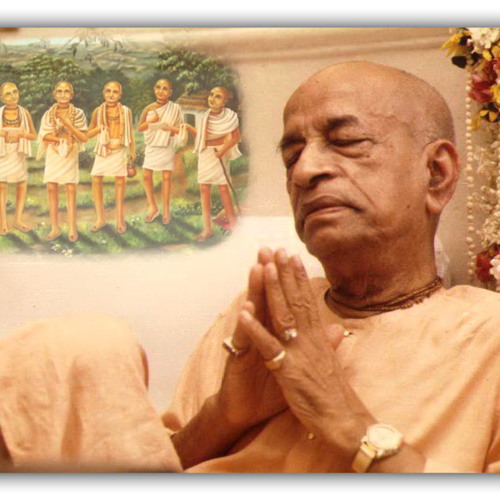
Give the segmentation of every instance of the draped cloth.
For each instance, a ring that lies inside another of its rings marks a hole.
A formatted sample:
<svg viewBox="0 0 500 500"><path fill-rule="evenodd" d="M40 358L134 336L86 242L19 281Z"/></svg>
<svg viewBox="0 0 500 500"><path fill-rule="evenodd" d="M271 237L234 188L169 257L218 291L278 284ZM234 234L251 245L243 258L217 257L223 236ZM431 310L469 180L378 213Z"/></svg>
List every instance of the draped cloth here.
<svg viewBox="0 0 500 500"><path fill-rule="evenodd" d="M172 127L177 127L181 125L182 119L181 106L175 103L170 101L158 108L148 111L146 118L150 118L156 113L160 118L159 122L149 124L148 128L144 132L144 141L147 146L154 147L166 147L170 144L171 132L160 129L161 125L168 125Z"/></svg>
<svg viewBox="0 0 500 500"><path fill-rule="evenodd" d="M177 142L169 131L162 130L161 126L166 124L172 127L180 127L183 122L182 118L181 107L177 104L170 101L159 108L149 110L145 119L151 118L156 112L160 119L158 122L149 124L148 129L144 130L145 148L145 159L142 167L148 169L158 171L169 170L173 170L175 158L175 149Z"/></svg>
<svg viewBox="0 0 500 500"><path fill-rule="evenodd" d="M12 460L14 470L107 472L116 471L181 471L181 466L167 432L149 399L145 382L146 370L137 341L128 326L122 321L107 316L80 314L43 320L26 326L14 335L0 339L0 429Z"/></svg>
<svg viewBox="0 0 500 500"><path fill-rule="evenodd" d="M97 139L94 151L97 156L105 157L113 153L106 147L110 141L106 110L107 105L104 101L97 109L97 127L101 127L101 130L97 137ZM124 147L130 147L133 140L133 128L132 114L130 109L118 102L120 126L120 139Z"/></svg>
<svg viewBox="0 0 500 500"><path fill-rule="evenodd" d="M354 333L343 339L336 352L347 380L377 421L395 426L404 435L404 439L427 458L424 472L500 472L500 299L498 294L469 286L459 286L438 292L421 303L408 309L389 312L361 319L344 318L331 311L325 303L324 297L329 285L325 279L314 279L312 284L323 325L337 323ZM206 461L193 467L189 472L345 472L330 449L319 438L310 439L309 432L288 409L243 436L226 455ZM199 411L205 400L219 390L227 355L221 347L222 341L233 333L241 306L245 299L243 295L230 309L219 316L188 361L169 410L163 417L165 425L176 433Z"/></svg>
<svg viewBox="0 0 500 500"><path fill-rule="evenodd" d="M131 146L133 140L132 117L131 109L119 103L119 114L120 138L110 138L106 114L106 103L102 103L97 109L97 125L101 130L97 137L96 145L94 150L96 154L94 164L91 173L92 176L120 176L125 177L127 174L127 153L126 148ZM121 144L122 148L110 149L106 146Z"/></svg>
<svg viewBox="0 0 500 500"><path fill-rule="evenodd" d="M23 182L27 180L28 176L26 161L26 157L31 155L31 141L25 138L19 138L18 143L8 143L5 137L0 136L0 182ZM3 127L3 114L6 106L0 107L0 130L7 131L14 133L30 131L30 125L27 111L19 105L20 127Z"/></svg>
<svg viewBox="0 0 500 500"><path fill-rule="evenodd" d="M39 147L37 157L37 159L42 158L46 154L46 158L43 182L47 183L51 182L63 184L72 183L78 183L79 179L78 162L78 157L79 153L85 150L84 144L75 137L71 136L69 145L67 138L63 138L59 144L50 144L44 140L46 135L51 135L60 136L62 131L59 127L59 121L56 116L57 104L54 104L42 117L38 138ZM68 116L75 128L83 132L87 132L87 121L84 112L70 103Z"/></svg>
<svg viewBox="0 0 500 500"><path fill-rule="evenodd" d="M31 155L31 141L25 138L20 138L17 144L17 151L25 156L30 157ZM24 132L30 132L30 127L28 115L26 109L21 106L18 106L20 117L20 129ZM0 158L7 156L7 144L4 136L0 137ZM3 121L3 117L5 106L0 107L0 130L4 130Z"/></svg>
<svg viewBox="0 0 500 500"><path fill-rule="evenodd" d="M209 110L202 116L200 126L196 138L194 149L198 154L198 173L197 180L199 184L206 184L225 185L229 183L226 177L230 177L229 162L241 156L239 149L237 144L228 150L221 160L215 156L216 149L221 147L207 146L207 141L228 136L239 127L239 122L237 114L228 108L224 108L222 112L218 115L213 115Z"/></svg>
<svg viewBox="0 0 500 500"><path fill-rule="evenodd" d="M202 117L200 125L196 138L194 149L198 153L206 148L206 143L208 138L218 138L223 137L236 130L239 126L239 120L237 114L232 110L228 108L224 108L222 112L218 115L213 115L208 109ZM241 154L236 144L228 153L228 159L231 160L238 158Z"/></svg>
<svg viewBox="0 0 500 500"><path fill-rule="evenodd" d="M49 148L49 143L43 139L48 134L57 136L60 135L59 128L59 120L56 118L57 104L56 102L49 110L45 112L42 118L38 135L38 148L37 159L41 159L47 152ZM75 128L83 132L87 131L87 121L83 110L77 108L72 104L70 104L69 109L68 116ZM77 150L78 153L85 150L84 144L75 137L72 137L73 148ZM52 144L52 149L63 157L67 156L70 151L65 148L59 148L57 144Z"/></svg>

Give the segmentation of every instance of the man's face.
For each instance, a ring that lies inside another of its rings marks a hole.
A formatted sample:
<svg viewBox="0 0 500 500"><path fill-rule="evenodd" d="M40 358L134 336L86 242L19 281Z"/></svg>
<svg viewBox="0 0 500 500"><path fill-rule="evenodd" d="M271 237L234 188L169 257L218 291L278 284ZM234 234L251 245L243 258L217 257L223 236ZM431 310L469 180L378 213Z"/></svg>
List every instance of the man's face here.
<svg viewBox="0 0 500 500"><path fill-rule="evenodd" d="M220 112L224 107L227 101L227 95L224 89L218 87L211 90L208 97L208 105L211 111L216 112Z"/></svg>
<svg viewBox="0 0 500 500"><path fill-rule="evenodd" d="M122 92L119 85L115 81L107 84L104 88L103 93L104 99L107 104L115 104L119 102L122 96Z"/></svg>
<svg viewBox="0 0 500 500"><path fill-rule="evenodd" d="M16 85L8 83L4 85L0 98L1 97L2 102L7 106L13 106L18 104L19 100L19 92Z"/></svg>
<svg viewBox="0 0 500 500"><path fill-rule="evenodd" d="M172 93L172 90L169 83L165 80L159 80L155 85L154 89L155 97L159 103L163 103L167 102L170 97Z"/></svg>
<svg viewBox="0 0 500 500"><path fill-rule="evenodd" d="M57 85L54 90L53 94L54 98L58 104L62 105L69 104L74 96L73 91L71 87L68 83L64 82Z"/></svg>
<svg viewBox="0 0 500 500"><path fill-rule="evenodd" d="M349 82L348 77L338 79L329 74L327 78L319 77L307 83L292 96L285 111L284 134L281 144L282 155L287 174L287 188L294 213L297 232L314 256L330 255L337 249L343 251L356 248L379 248L394 238L411 237L413 223L421 223L425 214L425 168L420 168L422 146L417 143L410 126L402 119L394 102L394 94L380 86L372 86L360 77Z"/></svg>

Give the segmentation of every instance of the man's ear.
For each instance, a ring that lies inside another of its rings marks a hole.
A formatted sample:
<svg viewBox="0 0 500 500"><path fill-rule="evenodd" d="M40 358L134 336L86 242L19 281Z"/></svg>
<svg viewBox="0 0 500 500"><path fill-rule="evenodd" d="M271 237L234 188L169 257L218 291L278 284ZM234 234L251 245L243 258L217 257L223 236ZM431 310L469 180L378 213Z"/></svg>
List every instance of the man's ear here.
<svg viewBox="0 0 500 500"><path fill-rule="evenodd" d="M453 195L458 181L460 166L457 152L455 146L450 141L444 140L438 140L426 146L427 165L428 173L427 208L430 214L440 214Z"/></svg>

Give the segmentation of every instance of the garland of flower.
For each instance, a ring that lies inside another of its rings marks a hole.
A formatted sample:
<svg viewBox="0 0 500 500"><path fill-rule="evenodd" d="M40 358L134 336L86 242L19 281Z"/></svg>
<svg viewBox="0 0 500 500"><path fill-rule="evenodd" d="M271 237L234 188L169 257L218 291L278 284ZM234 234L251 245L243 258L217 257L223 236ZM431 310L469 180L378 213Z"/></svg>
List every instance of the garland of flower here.
<svg viewBox="0 0 500 500"><path fill-rule="evenodd" d="M466 139L466 153L465 177L468 190L467 203L467 213L468 233L466 238L469 259L468 272L471 282L476 278L488 287L500 291L500 107L500 28L457 28L452 31L452 35L442 48L447 50L453 64L468 71L469 77L466 86ZM485 213L485 219L480 230L476 230L475 216L478 211ZM476 234L480 237L482 250L478 254L476 248ZM479 190L476 189L476 183L480 184ZM473 145L476 137L477 146Z"/></svg>

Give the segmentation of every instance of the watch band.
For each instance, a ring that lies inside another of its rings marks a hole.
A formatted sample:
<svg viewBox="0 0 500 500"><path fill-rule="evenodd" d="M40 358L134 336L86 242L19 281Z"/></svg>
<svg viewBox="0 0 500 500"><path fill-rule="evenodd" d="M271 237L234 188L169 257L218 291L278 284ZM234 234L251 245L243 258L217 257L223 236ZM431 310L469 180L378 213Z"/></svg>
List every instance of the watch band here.
<svg viewBox="0 0 500 500"><path fill-rule="evenodd" d="M352 464L352 468L355 472L359 473L363 473L367 472L375 458L377 457L377 451L366 442L362 442L360 447L356 455Z"/></svg>

